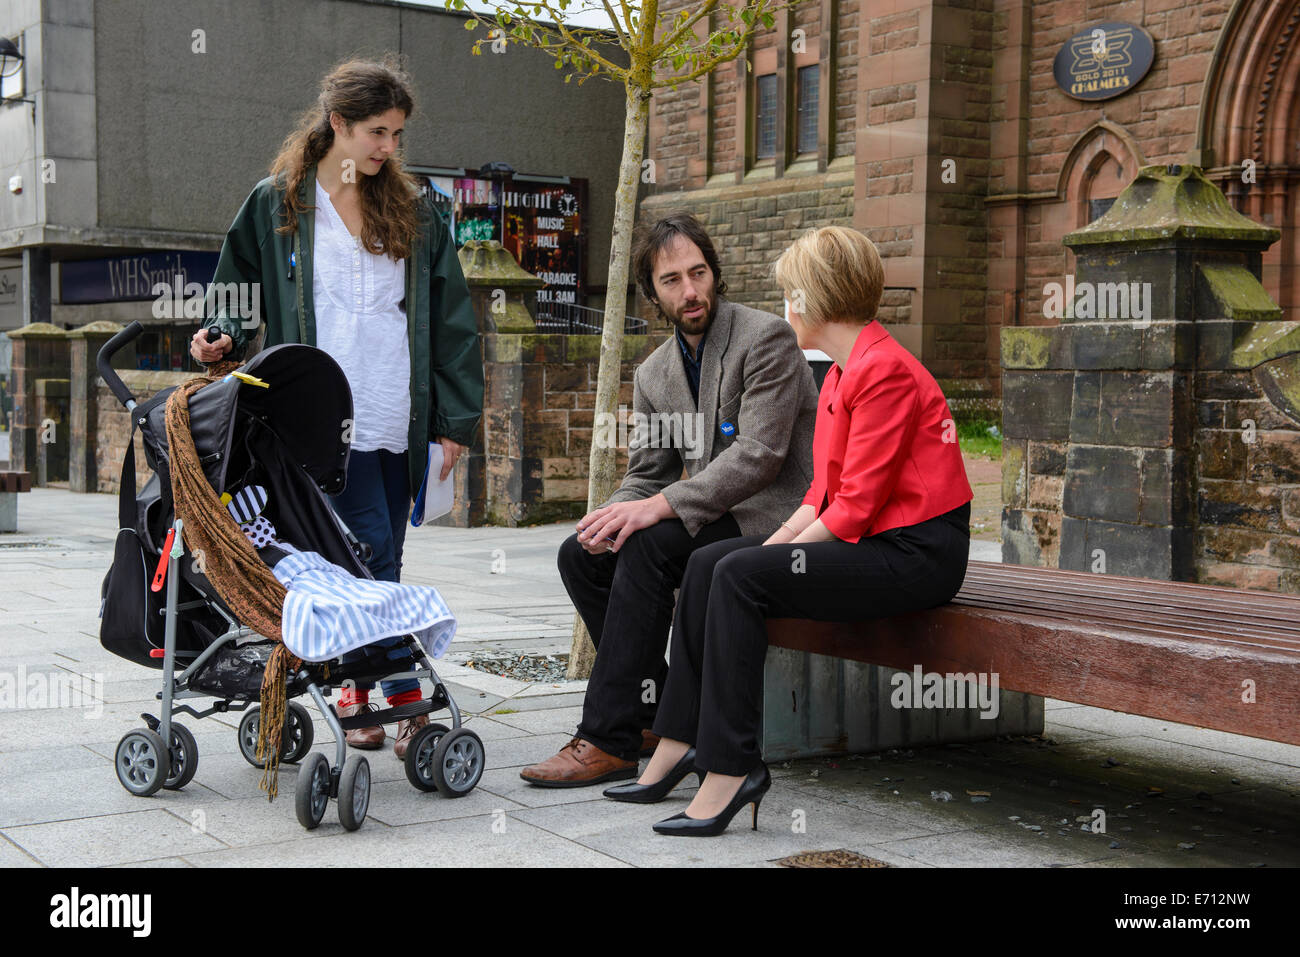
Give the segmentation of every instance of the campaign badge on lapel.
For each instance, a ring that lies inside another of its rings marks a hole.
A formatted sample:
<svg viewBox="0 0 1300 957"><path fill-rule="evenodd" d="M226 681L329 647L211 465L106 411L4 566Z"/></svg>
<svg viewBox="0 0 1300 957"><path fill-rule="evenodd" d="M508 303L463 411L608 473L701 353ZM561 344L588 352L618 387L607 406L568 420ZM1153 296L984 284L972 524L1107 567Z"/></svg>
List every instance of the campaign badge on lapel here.
<svg viewBox="0 0 1300 957"><path fill-rule="evenodd" d="M729 437L733 436L736 432L736 426L729 421L723 421L720 426L720 430L723 435Z"/></svg>

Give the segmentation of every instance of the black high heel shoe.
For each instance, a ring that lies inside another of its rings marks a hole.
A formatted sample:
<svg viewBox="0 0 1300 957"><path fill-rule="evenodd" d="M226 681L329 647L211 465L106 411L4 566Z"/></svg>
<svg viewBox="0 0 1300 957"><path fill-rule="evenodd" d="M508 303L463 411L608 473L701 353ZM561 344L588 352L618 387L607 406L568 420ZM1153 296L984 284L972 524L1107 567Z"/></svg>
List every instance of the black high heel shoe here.
<svg viewBox="0 0 1300 957"><path fill-rule="evenodd" d="M690 747L663 779L652 784L644 785L635 782L609 788L603 792L604 796L617 801L645 804L656 803L662 800L690 773L695 773L702 784L705 772L694 767L696 753L695 748Z"/></svg>
<svg viewBox="0 0 1300 957"><path fill-rule="evenodd" d="M734 798L718 816L706 819L692 819L683 812L653 825L653 829L658 833L674 836L706 837L715 836L723 832L739 809L748 804L753 804L752 830L757 830L757 815L759 804L771 785L770 773L765 763L761 763L747 775Z"/></svg>

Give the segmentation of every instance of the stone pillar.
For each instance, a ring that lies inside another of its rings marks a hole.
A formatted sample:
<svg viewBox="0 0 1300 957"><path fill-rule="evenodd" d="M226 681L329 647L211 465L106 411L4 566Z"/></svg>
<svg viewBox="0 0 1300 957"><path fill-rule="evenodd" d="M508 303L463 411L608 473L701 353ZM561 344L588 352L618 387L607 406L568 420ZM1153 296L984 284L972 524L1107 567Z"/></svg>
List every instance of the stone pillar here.
<svg viewBox="0 0 1300 957"><path fill-rule="evenodd" d="M96 492L98 488L97 440L98 432L98 385L100 381L96 363L98 353L102 346L124 327L108 321L96 321L69 332L71 373L71 387L69 405L70 445L68 455L68 478L70 490L76 492ZM122 362L120 353L117 361Z"/></svg>
<svg viewBox="0 0 1300 957"><path fill-rule="evenodd" d="M521 431L518 386L511 381L518 377L518 342L506 342L504 356L498 356L498 339L501 333L522 334L536 331L530 306L534 292L546 283L522 269L509 251L496 241L469 241L457 252L478 320L485 379L484 416L478 439L466 455L466 468L459 473L453 510L433 524L456 527L471 527L484 524L515 524L521 515L522 487Z"/></svg>
<svg viewBox="0 0 1300 957"><path fill-rule="evenodd" d="M480 333L527 333L535 331L535 292L547 284L543 280L523 270L508 250L495 240L474 240L466 243L458 253L480 324Z"/></svg>
<svg viewBox="0 0 1300 957"><path fill-rule="evenodd" d="M11 469L18 471L35 471L41 422L37 407L36 384L40 378L68 378L69 358L69 341L64 331L49 323L31 323L7 333L12 343L12 373L14 410L11 439Z"/></svg>
<svg viewBox="0 0 1300 957"><path fill-rule="evenodd" d="M1076 272L1044 290L1045 306L1062 305L1059 327L1007 328L1002 331L1004 431L1008 439L1004 467L1003 557L1005 561L1170 580L1196 580L1198 393L1215 387L1206 371L1225 368L1233 350L1233 331L1214 324L1237 309L1257 319L1261 253L1280 233L1240 216L1196 167L1144 167L1106 215L1064 238L1076 257Z"/></svg>

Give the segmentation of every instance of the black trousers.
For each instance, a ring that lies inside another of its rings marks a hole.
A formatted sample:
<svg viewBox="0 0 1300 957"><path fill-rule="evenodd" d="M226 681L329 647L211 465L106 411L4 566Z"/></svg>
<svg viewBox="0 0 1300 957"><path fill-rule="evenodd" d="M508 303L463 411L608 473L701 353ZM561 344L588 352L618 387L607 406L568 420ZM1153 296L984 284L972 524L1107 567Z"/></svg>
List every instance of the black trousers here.
<svg viewBox="0 0 1300 957"><path fill-rule="evenodd" d="M674 591L679 587L690 556L700 548L740 535L741 529L729 512L712 523L704 525L693 539L679 519L664 520L630 535L618 553L592 555L580 546L575 533L560 546L557 563L564 586L587 627L597 651L587 689L578 736L606 752L633 761L641 748L641 731L652 725L668 672L665 656L673 613Z"/></svg>
<svg viewBox="0 0 1300 957"><path fill-rule="evenodd" d="M970 503L946 514L912 526L887 531L854 543L840 541L762 546L763 537L749 536L713 544L691 555L681 587L672 630L670 673L653 729L659 735L696 745L699 768L728 775L745 775L761 761L758 738L761 728L764 660L767 648L765 619L784 617L831 621L859 621L942 605L960 590L968 560Z"/></svg>

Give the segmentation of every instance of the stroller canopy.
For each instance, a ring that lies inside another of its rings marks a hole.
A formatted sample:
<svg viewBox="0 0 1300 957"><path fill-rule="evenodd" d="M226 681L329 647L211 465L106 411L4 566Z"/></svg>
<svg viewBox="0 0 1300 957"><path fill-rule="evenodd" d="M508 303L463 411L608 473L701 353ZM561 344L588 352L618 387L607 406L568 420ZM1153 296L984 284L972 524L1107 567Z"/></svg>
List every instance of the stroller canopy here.
<svg viewBox="0 0 1300 957"><path fill-rule="evenodd" d="M227 472L238 414L252 415L274 432L293 461L305 471L322 491L332 495L344 487L349 454L353 411L351 391L340 366L323 350L300 344L283 344L264 350L235 372L197 391L189 400L191 432L206 476L218 494L226 490ZM147 454L152 451L155 469L170 464L165 423L166 396L162 393L139 409ZM265 385L249 381L251 376Z"/></svg>

